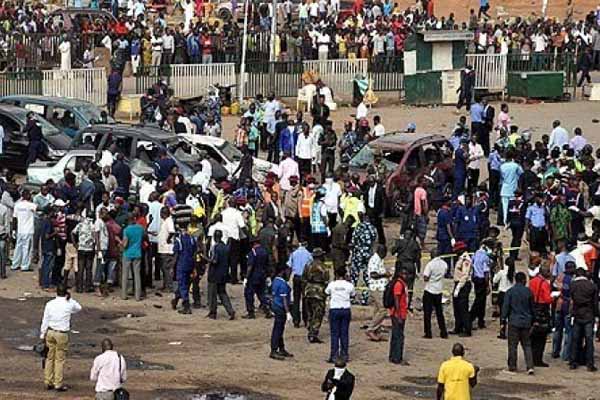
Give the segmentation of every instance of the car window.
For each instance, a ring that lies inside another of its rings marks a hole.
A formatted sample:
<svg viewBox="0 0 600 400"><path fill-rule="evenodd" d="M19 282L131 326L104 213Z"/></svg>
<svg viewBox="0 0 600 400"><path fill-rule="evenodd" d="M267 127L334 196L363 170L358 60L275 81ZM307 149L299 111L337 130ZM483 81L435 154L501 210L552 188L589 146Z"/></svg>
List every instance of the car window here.
<svg viewBox="0 0 600 400"><path fill-rule="evenodd" d="M218 147L219 151L223 153L224 157L228 159L230 162L233 161L240 161L243 155L241 151L230 143L226 141Z"/></svg>
<svg viewBox="0 0 600 400"><path fill-rule="evenodd" d="M69 159L66 164L66 168L76 172L80 171L85 166L91 164L92 161L93 163L93 157L89 156L85 156L81 155L82 156L74 156Z"/></svg>
<svg viewBox="0 0 600 400"><path fill-rule="evenodd" d="M132 153L133 148L132 150L133 138L131 137L126 137L120 136L122 137L113 138L113 142L115 143L117 148L117 152L123 153L125 156L129 158L129 157Z"/></svg>
<svg viewBox="0 0 600 400"><path fill-rule="evenodd" d="M422 161L420 155L421 147L419 147L411 149L405 164L405 167L407 171L416 171L423 166Z"/></svg>
<svg viewBox="0 0 600 400"><path fill-rule="evenodd" d="M28 109L26 110L32 111L39 115L44 116L46 115L46 111L44 105L34 104L25 104L23 108Z"/></svg>
<svg viewBox="0 0 600 400"><path fill-rule="evenodd" d="M53 125L62 129L70 129L77 130L79 129L79 125L75 117L72 112L64 108L58 107L53 107L52 115L49 118L49 122L53 124Z"/></svg>
<svg viewBox="0 0 600 400"><path fill-rule="evenodd" d="M160 150L158 145L154 143L149 141L139 140L136 145L136 149L135 158L140 160L147 164L152 164L154 160L158 160L159 150Z"/></svg>
<svg viewBox="0 0 600 400"><path fill-rule="evenodd" d="M349 164L352 167L361 169L365 169L374 163L374 150L368 145L364 145L361 149L350 161ZM395 169L403 158L404 156L404 150L399 150L395 151L383 151L383 164L391 171Z"/></svg>
<svg viewBox="0 0 600 400"><path fill-rule="evenodd" d="M198 149L206 151L207 155L212 159L219 163L223 163L223 160L220 154L211 146L206 145L202 144L197 144L196 146Z"/></svg>
<svg viewBox="0 0 600 400"><path fill-rule="evenodd" d="M17 134L22 134L21 129L18 123L12 119L4 115L0 115L0 124L4 129L6 134L10 133Z"/></svg>

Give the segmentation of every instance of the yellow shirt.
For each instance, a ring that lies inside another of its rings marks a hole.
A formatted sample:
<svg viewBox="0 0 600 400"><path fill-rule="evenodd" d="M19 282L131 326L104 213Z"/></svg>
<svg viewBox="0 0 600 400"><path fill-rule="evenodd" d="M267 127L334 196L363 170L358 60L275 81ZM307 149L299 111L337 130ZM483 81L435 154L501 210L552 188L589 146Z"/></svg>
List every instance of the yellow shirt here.
<svg viewBox="0 0 600 400"><path fill-rule="evenodd" d="M443 384L444 386L444 400L471 400L469 379L475 377L475 370L472 364L464 360L459 356L455 356L441 364L438 376L438 383Z"/></svg>

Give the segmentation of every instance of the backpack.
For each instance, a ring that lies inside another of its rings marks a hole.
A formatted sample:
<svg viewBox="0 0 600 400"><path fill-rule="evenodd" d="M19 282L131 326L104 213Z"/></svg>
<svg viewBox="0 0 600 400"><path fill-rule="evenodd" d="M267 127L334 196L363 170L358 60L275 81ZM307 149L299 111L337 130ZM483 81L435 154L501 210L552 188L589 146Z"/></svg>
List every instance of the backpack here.
<svg viewBox="0 0 600 400"><path fill-rule="evenodd" d="M390 280L387 284L384 290L382 302L383 302L383 306L388 309L391 308L395 308L394 289L395 284L399 281L397 280Z"/></svg>

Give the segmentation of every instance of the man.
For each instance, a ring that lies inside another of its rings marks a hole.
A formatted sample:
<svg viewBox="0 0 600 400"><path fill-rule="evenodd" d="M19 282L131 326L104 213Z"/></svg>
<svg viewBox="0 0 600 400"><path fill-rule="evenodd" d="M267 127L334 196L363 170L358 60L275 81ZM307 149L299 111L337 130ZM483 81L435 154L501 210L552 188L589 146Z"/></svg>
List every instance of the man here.
<svg viewBox="0 0 600 400"><path fill-rule="evenodd" d="M527 204L524 200L520 189L516 189L514 193L515 197L508 202L507 218L506 222L511 231L511 235L512 237L510 247L511 247L510 256L513 260L519 260L519 247L521 247L522 241L526 226L526 220L525 216Z"/></svg>
<svg viewBox="0 0 600 400"><path fill-rule="evenodd" d="M175 264L175 256L173 248L173 240L176 234L175 225L169 208L165 206L160 211L160 221L157 239L158 239L158 243L157 247L158 255L157 260L160 267L163 280L163 284L161 290L170 292L176 290L173 286L173 275Z"/></svg>
<svg viewBox="0 0 600 400"><path fill-rule="evenodd" d="M441 364L437 379L438 383L436 396L437 400L471 400L470 388L477 386L477 376L480 369L467 361L463 359L465 352L463 345L459 343L455 343L452 348L453 357Z"/></svg>
<svg viewBox="0 0 600 400"><path fill-rule="evenodd" d="M191 281L191 276L195 266L196 261L195 257L198 249L198 244L195 237L188 232L189 223L185 221L177 225L180 231L174 242L173 249L175 260L175 272L178 287L173 289L176 291L173 301L176 309L178 299L182 298L182 309L177 311L181 314L192 314L189 298L189 294Z"/></svg>
<svg viewBox="0 0 600 400"><path fill-rule="evenodd" d="M551 286L549 280L551 276L549 268L543 264L539 269L539 273L529 281L529 288L532 294L534 306L534 319L533 328L530 332L533 361L534 367L548 367L548 364L543 361L543 356L548 334L551 331L550 310L553 300L551 294Z"/></svg>
<svg viewBox="0 0 600 400"><path fill-rule="evenodd" d="M394 364L405 366L411 365L404 359L404 332L408 309L407 286L406 284L407 272L406 268L397 268L391 282L390 283L394 301L393 306L388 309L389 314L392 321L392 332L390 339L389 361Z"/></svg>
<svg viewBox="0 0 600 400"><path fill-rule="evenodd" d="M507 219L510 199L515 195L518 185L520 176L523 174L523 169L519 164L514 161L515 153L513 149L509 148L505 155L505 162L500 166L501 183L502 181L500 193L502 211L503 213L502 224L507 225Z"/></svg>
<svg viewBox="0 0 600 400"><path fill-rule="evenodd" d="M107 106L109 115L114 118L117 106L117 103L121 94L122 88L122 78L121 74L117 68L112 68L110 74L108 78L107 91Z"/></svg>
<svg viewBox="0 0 600 400"><path fill-rule="evenodd" d="M367 271L368 261L372 255L374 242L377 237L377 233L375 227L371 224L366 216L361 212L358 213L360 222L354 229L350 243L350 247L352 251L351 260L351 277L353 285L357 286L361 273L364 281L367 286L369 285L369 277ZM363 292L361 302L364 306L368 304L368 292Z"/></svg>
<svg viewBox="0 0 600 400"><path fill-rule="evenodd" d="M369 175L367 179L366 188L364 195L365 201L366 214L371 224L376 228L378 240L380 244L386 244L385 235L383 227L383 215L385 207L384 203L385 199L384 189L380 183L376 178L375 175Z"/></svg>
<svg viewBox="0 0 600 400"><path fill-rule="evenodd" d="M521 343L525 357L528 375L533 375L534 371L533 358L530 337L530 332L534 317L534 308L532 292L525 285L527 277L524 272L518 272L515 276L515 285L507 291L503 302L502 311L502 321L507 321L508 325L508 372L513 373L517 371L517 346Z"/></svg>
<svg viewBox="0 0 600 400"><path fill-rule="evenodd" d="M426 265L423 272L423 279L425 283L423 298L424 326L424 338L428 339L432 339L431 318L433 310L435 311L441 338L447 338L448 336L443 312L442 303L443 281L445 275L448 267L445 261L436 255L436 250L431 250L431 260Z"/></svg>
<svg viewBox="0 0 600 400"><path fill-rule="evenodd" d="M548 232L549 228L548 223L548 213L543 201L543 196L540 192L535 195L535 202L528 207L525 215L529 236L530 250L535 251L545 256L547 252L548 236Z"/></svg>
<svg viewBox="0 0 600 400"><path fill-rule="evenodd" d="M303 134L298 136L298 140L296 146L295 153L298 163L301 177L305 177L311 173L311 166L312 160L314 156L313 148L314 146L313 141L313 137L308 130L303 132Z"/></svg>
<svg viewBox="0 0 600 400"><path fill-rule="evenodd" d="M242 318L249 319L255 319L254 295L258 297L260 303L260 307L268 319L271 316L265 296L267 270L269 266L269 255L267 251L260 241L260 237L256 237L251 240L252 248L247 257L247 263L248 267L247 276L244 280L243 284L244 288L244 294L247 312Z"/></svg>
<svg viewBox="0 0 600 400"><path fill-rule="evenodd" d="M334 170L335 160L335 152L337 141L337 137L330 122L325 125L325 130L324 134L320 136L317 140L317 144L321 147L321 162L320 167L322 183L324 181L327 174L333 174Z"/></svg>
<svg viewBox="0 0 600 400"><path fill-rule="evenodd" d="M35 113L31 111L27 113L27 122L24 128L23 127L23 132L26 133L29 140L27 160L26 163L27 166L36 161L43 153L44 148L43 141L43 135L41 125L35 117Z"/></svg>
<svg viewBox="0 0 600 400"><path fill-rule="evenodd" d="M472 266L472 262L470 256L466 253L467 247L464 242L457 242L453 249L458 258L454 271L453 278L455 284L453 292L453 305L455 321L454 331L449 333L458 335L461 337L470 337L472 333L471 323L471 319L469 315L469 296L472 286L471 282Z"/></svg>
<svg viewBox="0 0 600 400"><path fill-rule="evenodd" d="M11 223L10 219L9 210L4 204L0 203L0 279L6 279L7 277L6 271L7 259L7 246L9 239L11 231Z"/></svg>
<svg viewBox="0 0 600 400"><path fill-rule="evenodd" d="M271 308L274 315L274 322L272 330L270 347L271 347L269 358L281 361L294 356L290 353L285 349L284 335L285 324L292 321L292 316L290 312L290 308L291 298L290 299L291 289L287 282L289 278L290 269L286 266L278 266L275 278L271 286L272 296Z"/></svg>
<svg viewBox="0 0 600 400"><path fill-rule="evenodd" d="M561 122L559 120L555 120L552 125L553 129L550 136L550 141L548 145L548 152L556 148L562 151L563 146L569 143L569 135L568 131L561 126Z"/></svg>
<svg viewBox="0 0 600 400"><path fill-rule="evenodd" d="M553 286L558 293L554 319L554 331L552 341L552 358L556 359L561 357L561 349L562 351L562 359L569 362L571 358L572 330L571 305L571 292L570 287L575 275L575 261L571 260L566 262L560 272L554 276ZM558 245L564 247L564 241ZM558 268L555 266L553 273ZM564 348L563 345L563 337L564 339Z"/></svg>
<svg viewBox="0 0 600 400"><path fill-rule="evenodd" d="M56 200L54 196L50 192L48 185L41 185L40 192L33 196L33 203L37 206L36 215L34 219L34 225L33 248L32 255L33 263L36 264L39 260L40 235L41 221L41 217L42 213L46 211Z"/></svg>
<svg viewBox="0 0 600 400"><path fill-rule="evenodd" d="M425 241L427 230L429 207L427 192L427 181L425 177L420 177L414 192L413 197L414 201L413 208L415 219L415 231L417 238L419 238L422 248L425 248Z"/></svg>
<svg viewBox="0 0 600 400"><path fill-rule="evenodd" d="M464 139L460 141L460 146L455 150L454 155L454 182L452 198L455 199L464 192L465 187L465 183L467 176L467 168L466 168L468 160L468 141Z"/></svg>
<svg viewBox="0 0 600 400"><path fill-rule="evenodd" d="M369 260L368 267L368 273L370 278L369 285L370 296L369 297L369 302L372 307L372 314L371 321L367 329L366 334L369 339L377 342L382 340L379 332L387 315L387 311L383 305L383 293L388 283L390 275L387 271L384 265L384 259L387 253L385 245L379 244L376 250Z"/></svg>
<svg viewBox="0 0 600 400"><path fill-rule="evenodd" d="M283 220L290 223L293 228L292 237L295 231L298 240L300 240L301 232L301 223L299 213L303 193L302 188L299 184L299 180L298 175L293 175L289 177L289 189L285 190L283 196ZM297 166L296 167L296 173L298 173ZM281 185L282 189L283 191L283 185Z"/></svg>
<svg viewBox="0 0 600 400"><path fill-rule="evenodd" d="M356 377L346 369L346 361L342 356L335 359L335 368L329 370L326 375L325 379L321 386L321 391L327 393L327 399L340 400L350 400L354 387Z"/></svg>
<svg viewBox="0 0 600 400"><path fill-rule="evenodd" d="M472 66L467 65L463 71L461 71L461 77L460 86L458 90L457 88L457 93L459 93L459 99L456 107L459 111L465 104L467 112L471 109L471 104L475 83L475 73Z"/></svg>
<svg viewBox="0 0 600 400"><path fill-rule="evenodd" d="M133 275L134 295L136 301L141 301L142 297L141 267L142 249L142 243L144 235L144 228L138 224L133 213L129 213L128 218L128 225L123 231L123 242L122 246L123 250L122 259L121 284L121 296L122 300L127 300L128 290L130 275Z"/></svg>
<svg viewBox="0 0 600 400"><path fill-rule="evenodd" d="M48 390L55 390L61 392L68 390L67 386L63 384L63 373L69 341L69 336L71 315L78 313L82 308L79 303L71 298L64 285L58 284L56 291L56 298L50 301L46 304L40 330L40 338L45 341L48 350L44 373L44 378L45 384Z"/></svg>
<svg viewBox="0 0 600 400"><path fill-rule="evenodd" d="M309 343L322 343L318 336L320 327L325 313L326 303L325 305L326 297L325 290L330 279L329 273L328 269L324 266L323 261L325 254L321 248L317 247L312 252L313 261L308 264L305 268L302 276L303 296L305 301L308 326L308 339Z"/></svg>
<svg viewBox="0 0 600 400"><path fill-rule="evenodd" d="M473 133L469 142L468 147L468 160L469 160L467 168L468 175L467 182L467 190L472 193L478 185L481 171L482 167L482 161L485 157L484 150L481 144L478 143L478 139L479 137L477 133Z"/></svg>
<svg viewBox="0 0 600 400"><path fill-rule="evenodd" d="M307 320L307 313L305 301L303 297L302 280L305 268L313 261L313 255L306 249L307 244L306 240L301 239L297 249L291 254L287 263L287 266L291 268L293 291L293 302L292 311L294 327L299 328L301 319L306 326Z"/></svg>
<svg viewBox="0 0 600 400"><path fill-rule="evenodd" d="M19 269L24 272L30 272L30 258L32 242L34 234L34 219L36 214L37 206L31 200L31 194L28 190L24 190L21 195L21 199L15 203L13 211L13 218L15 218L17 223L16 236L16 243L13 256L11 270L15 271Z"/></svg>
<svg viewBox="0 0 600 400"><path fill-rule="evenodd" d="M408 288L408 307L409 311L412 311L412 304L414 283L416 279L417 275L420 270L421 248L411 229L407 229L401 237L397 241L394 247L392 248L391 253L396 256L396 269L403 268L408 272L405 281Z"/></svg>
<svg viewBox="0 0 600 400"><path fill-rule="evenodd" d="M291 157L292 151L283 151L283 159L279 165L279 174L278 174L280 186L284 193L289 191L293 189L293 186L291 182L292 177L296 177L296 184L298 183L299 171L298 163Z"/></svg>
<svg viewBox="0 0 600 400"><path fill-rule="evenodd" d="M227 312L230 320L235 320L235 314L229 297L226 291L226 284L229 272L229 246L222 242L222 238L223 234L220 230L216 230L212 235L214 244L209 253L210 264L207 278L208 284L207 293L209 309L209 314L206 316L211 319L217 319L217 295Z"/></svg>
<svg viewBox="0 0 600 400"><path fill-rule="evenodd" d="M437 252L438 255L443 256L452 254L452 248L455 243L452 219L452 213L450 207L450 198L444 198L441 206L438 211L437 216L436 239L438 243ZM447 264L450 265L450 259L449 256L446 260Z"/></svg>
<svg viewBox="0 0 600 400"><path fill-rule="evenodd" d="M236 201L233 197L229 200L228 207L221 212L223 224L227 226L230 235L228 248L230 275L230 282L233 284L239 284L238 275L238 265L240 261L241 250L240 245L240 234L242 230L246 230L246 223L241 211L236 208Z"/></svg>
<svg viewBox="0 0 600 400"><path fill-rule="evenodd" d="M585 356L585 361L588 371L593 372L598 371L594 364L594 321L599 317L598 304L598 289L594 283L586 277L587 271L583 268L577 268L576 273L576 277L571 281L570 291L572 304L573 334L570 364L570 369L576 369L578 364L578 359L583 358L580 353L584 348ZM585 346L582 345L585 338Z"/></svg>
<svg viewBox="0 0 600 400"><path fill-rule="evenodd" d="M475 295L475 299L470 311L471 324L477 319L479 329L485 329L485 312L487 296L491 291L490 286L490 266L491 260L489 255L491 252L492 245L488 241L484 241L479 250L476 251L472 258L473 272L472 279Z"/></svg>
<svg viewBox="0 0 600 400"><path fill-rule="evenodd" d="M96 393L95 400L113 400L115 396L114 392L121 387L123 383L127 380L127 371L125 358L117 352L113 350L113 344L111 340L107 338L102 341L101 346L103 352L95 358L90 373L90 381L96 381L95 389Z"/></svg>

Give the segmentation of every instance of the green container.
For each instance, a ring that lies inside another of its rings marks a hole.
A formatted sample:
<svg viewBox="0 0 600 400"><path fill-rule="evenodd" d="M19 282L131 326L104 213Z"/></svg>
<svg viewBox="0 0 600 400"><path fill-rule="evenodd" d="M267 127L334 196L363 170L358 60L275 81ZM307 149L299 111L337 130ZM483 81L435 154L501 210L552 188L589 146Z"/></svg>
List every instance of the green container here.
<svg viewBox="0 0 600 400"><path fill-rule="evenodd" d="M433 71L429 72L422 72L412 75L407 75L404 77L405 93L405 100L406 104L417 105L421 105L442 104L442 99L441 76L441 71Z"/></svg>
<svg viewBox="0 0 600 400"><path fill-rule="evenodd" d="M508 95L520 97L542 99L559 99L563 97L564 91L564 72L508 72L507 90Z"/></svg>

